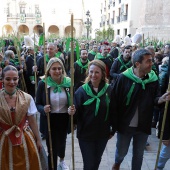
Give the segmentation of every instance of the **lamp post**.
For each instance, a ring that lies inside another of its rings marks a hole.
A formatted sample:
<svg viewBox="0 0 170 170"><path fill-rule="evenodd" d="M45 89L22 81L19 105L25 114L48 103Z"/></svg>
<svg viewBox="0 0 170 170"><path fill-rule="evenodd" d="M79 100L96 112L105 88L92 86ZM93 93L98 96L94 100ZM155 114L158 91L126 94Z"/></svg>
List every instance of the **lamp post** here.
<svg viewBox="0 0 170 170"><path fill-rule="evenodd" d="M90 13L89 9L86 13L87 18L85 19L87 19L85 23L87 31L87 38L88 40L90 28L91 24L90 17Z"/></svg>

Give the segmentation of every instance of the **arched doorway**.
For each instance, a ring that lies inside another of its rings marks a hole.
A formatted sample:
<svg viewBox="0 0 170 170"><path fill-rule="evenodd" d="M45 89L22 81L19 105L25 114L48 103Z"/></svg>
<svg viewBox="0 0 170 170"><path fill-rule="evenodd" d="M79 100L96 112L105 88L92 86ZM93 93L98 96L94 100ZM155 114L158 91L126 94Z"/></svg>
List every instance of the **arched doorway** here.
<svg viewBox="0 0 170 170"><path fill-rule="evenodd" d="M13 29L11 25L4 25L2 29L2 35L4 36L8 36L8 35L13 33Z"/></svg>
<svg viewBox="0 0 170 170"><path fill-rule="evenodd" d="M65 37L71 37L71 26L67 26L65 29ZM75 38L76 31L74 27L73 28L73 35Z"/></svg>
<svg viewBox="0 0 170 170"><path fill-rule="evenodd" d="M18 28L18 32L21 34L28 35L29 33L29 28L25 25L20 25Z"/></svg>
<svg viewBox="0 0 170 170"><path fill-rule="evenodd" d="M33 29L36 34L39 35L42 33L43 33L43 27L41 25L37 25L33 27L35 28Z"/></svg>
<svg viewBox="0 0 170 170"><path fill-rule="evenodd" d="M48 30L48 32L51 36L51 34L56 34L54 35L59 36L59 28L57 26L53 25L51 25Z"/></svg>

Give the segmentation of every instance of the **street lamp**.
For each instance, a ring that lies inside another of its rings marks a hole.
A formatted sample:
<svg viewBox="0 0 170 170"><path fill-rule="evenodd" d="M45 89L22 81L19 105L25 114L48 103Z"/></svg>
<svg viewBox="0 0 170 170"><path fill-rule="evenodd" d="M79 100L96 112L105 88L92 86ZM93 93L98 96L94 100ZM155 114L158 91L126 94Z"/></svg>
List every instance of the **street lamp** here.
<svg viewBox="0 0 170 170"><path fill-rule="evenodd" d="M85 19L87 19L85 23L87 31L87 38L88 40L90 28L91 24L90 17L90 13L89 9L86 13L87 18Z"/></svg>

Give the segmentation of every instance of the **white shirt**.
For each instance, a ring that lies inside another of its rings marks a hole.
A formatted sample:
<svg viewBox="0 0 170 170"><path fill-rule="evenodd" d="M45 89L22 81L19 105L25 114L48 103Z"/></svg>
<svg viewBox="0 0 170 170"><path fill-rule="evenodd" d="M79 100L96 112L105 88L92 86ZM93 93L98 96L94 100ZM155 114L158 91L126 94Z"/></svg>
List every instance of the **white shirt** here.
<svg viewBox="0 0 170 170"><path fill-rule="evenodd" d="M68 108L67 104L68 104L66 92L65 92L64 88L61 87L61 92L54 93L54 91L53 93L54 87L51 87L50 91L50 95L51 109L51 113L66 113L68 112Z"/></svg>
<svg viewBox="0 0 170 170"><path fill-rule="evenodd" d="M38 112L34 101L32 97L31 96L30 106L29 104L27 116L29 116L37 114L37 112Z"/></svg>

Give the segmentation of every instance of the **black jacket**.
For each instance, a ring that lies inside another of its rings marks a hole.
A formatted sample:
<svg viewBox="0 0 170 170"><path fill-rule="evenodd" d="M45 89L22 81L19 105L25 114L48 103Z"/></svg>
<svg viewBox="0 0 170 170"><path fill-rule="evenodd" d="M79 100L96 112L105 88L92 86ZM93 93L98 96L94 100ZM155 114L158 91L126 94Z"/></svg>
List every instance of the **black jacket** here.
<svg viewBox="0 0 170 170"><path fill-rule="evenodd" d="M110 76L114 79L112 80L116 80L116 79L120 73L124 72L126 70L125 66L121 71L120 68L122 65L120 61L119 62L118 58L116 58L113 63L110 70ZM133 65L131 64L129 67L130 67ZM120 57L123 59L123 56ZM125 60L124 63L126 64Z"/></svg>
<svg viewBox="0 0 170 170"><path fill-rule="evenodd" d="M109 114L113 114L113 121L114 129L122 133L125 132L131 121L134 115L137 108L138 106L138 125L137 130L147 134L151 134L151 125L153 116L153 112L154 104L157 104L160 94L158 81L152 82L145 85L145 89L146 90L142 89L142 85L136 83L135 87L131 96L131 99L129 105L126 105L127 99L127 95L133 83L133 81L122 74L120 74L116 81L115 81L111 95L110 111L111 113ZM148 78L148 74L147 76L144 78Z"/></svg>
<svg viewBox="0 0 170 170"><path fill-rule="evenodd" d="M110 52L110 54L112 57L112 58L116 59L117 58L119 54L119 50L115 47L113 47Z"/></svg>
<svg viewBox="0 0 170 170"><path fill-rule="evenodd" d="M106 112L107 114L106 98L106 93L109 95L110 95L111 90L111 86L109 86L107 90L105 94L100 97L100 104L98 114L99 115L95 116L96 100L92 103L89 105L83 105L84 102L91 98L91 97L86 94L85 90L81 87L75 92L74 100L75 108L76 106L77 125L77 138L84 140L89 141L95 140L103 138L109 138L110 132L110 128L111 124L110 119L111 121L110 114L105 122ZM103 81L99 86L99 91L104 87L105 83ZM94 95L95 94L97 93L93 90L91 83L89 83L90 86ZM114 134L114 131L111 133Z"/></svg>
<svg viewBox="0 0 170 170"><path fill-rule="evenodd" d="M86 69L83 68L83 71L80 66L75 62L74 65L74 87L75 91L82 85L84 84L84 81L86 77ZM82 65L84 65L88 63L86 62L87 63L82 63Z"/></svg>

